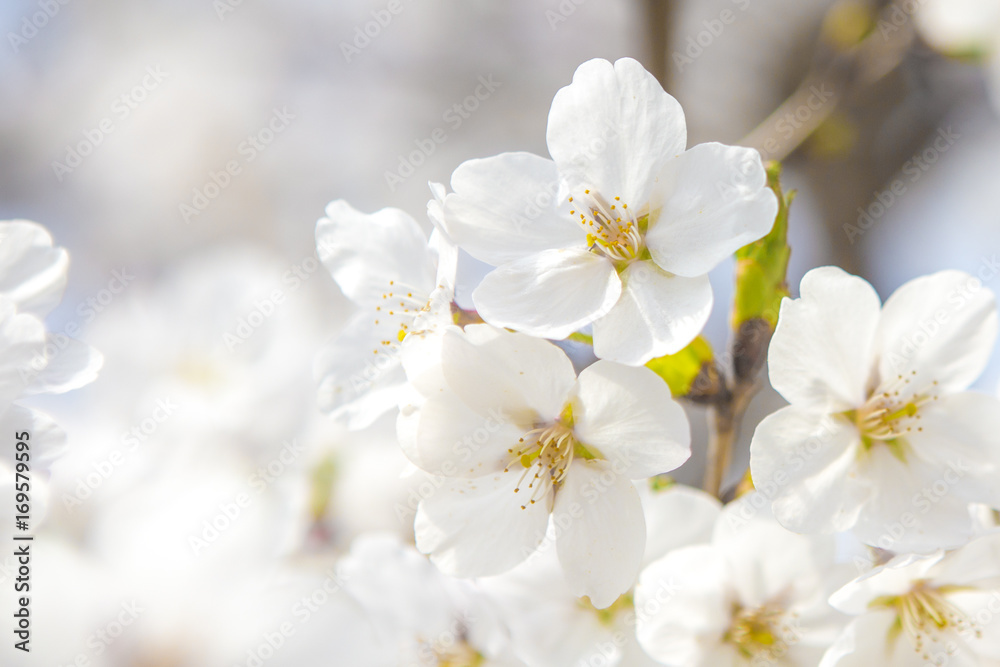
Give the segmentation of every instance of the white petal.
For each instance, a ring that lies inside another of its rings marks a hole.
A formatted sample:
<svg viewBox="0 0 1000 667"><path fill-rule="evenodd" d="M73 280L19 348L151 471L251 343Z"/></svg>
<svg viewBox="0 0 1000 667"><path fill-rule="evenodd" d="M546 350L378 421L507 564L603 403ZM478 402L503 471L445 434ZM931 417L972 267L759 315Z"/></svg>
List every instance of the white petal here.
<svg viewBox="0 0 1000 667"><path fill-rule="evenodd" d="M790 604L825 599L828 593L826 579L833 564L835 549L833 536L819 538L792 533L780 525L766 508L767 496L757 491L741 497L724 508L722 516L716 525L713 542L727 557L733 577L734 586L742 603L750 607L760 606L776 598L784 598Z"/></svg>
<svg viewBox="0 0 1000 667"><path fill-rule="evenodd" d="M417 549L431 556L432 561L447 575L459 577L491 576L509 570L527 558L538 546L544 538L548 521L550 500L529 504L523 490L515 494L519 475L513 471L472 480L439 478L440 488L420 502L414 525Z"/></svg>
<svg viewBox="0 0 1000 667"><path fill-rule="evenodd" d="M617 196L637 210L648 202L650 187L663 164L685 149L687 140L684 114L678 102L663 90L655 78L633 59L624 58L613 64L597 58L579 66L570 85L559 90L553 100L548 118L547 140L548 148L570 190L593 188L607 200Z"/></svg>
<svg viewBox="0 0 1000 667"><path fill-rule="evenodd" d="M684 547L711 542L715 524L722 511L722 504L712 495L697 489L676 484L664 490L644 492L640 487L647 527L647 539L644 563L649 563L662 557L670 551Z"/></svg>
<svg viewBox="0 0 1000 667"><path fill-rule="evenodd" d="M15 303L0 296L0 409L4 409L13 400L22 395L33 378L44 371L47 361L44 351L46 336L44 324L35 316L25 313L17 313Z"/></svg>
<svg viewBox="0 0 1000 667"><path fill-rule="evenodd" d="M879 319L880 299L868 282L834 267L821 267L810 271L802 279L799 298L782 300L778 323L768 353L769 374L772 386L789 402L801 407L813 406L831 412L839 412L860 407L867 397L866 392L874 351L874 338Z"/></svg>
<svg viewBox="0 0 1000 667"><path fill-rule="evenodd" d="M104 362L104 356L95 349L80 341L66 337L64 334L47 334L46 352L53 351L52 355L48 356L45 368L33 376L25 391L31 393L63 393L86 385L95 380Z"/></svg>
<svg viewBox="0 0 1000 667"><path fill-rule="evenodd" d="M975 531L967 501L951 491L954 486L947 483L944 470L909 452L905 463L899 460L887 446L876 443L871 450L859 457L859 474L870 480L872 491L853 530L854 535L867 544L895 552L912 553L929 553L941 548L953 548L967 543Z"/></svg>
<svg viewBox="0 0 1000 667"><path fill-rule="evenodd" d="M50 416L40 411L14 404L0 415L0 428L12 438L12 444L5 448L0 458L0 467L5 463L12 471L16 466L16 448L13 443L14 434L26 432L30 435L25 441L29 443L31 468L34 473L41 473L48 470L54 461L61 457L66 450L67 440L66 434Z"/></svg>
<svg viewBox="0 0 1000 667"><path fill-rule="evenodd" d="M545 251L501 266L487 275L473 293L473 300L480 315L484 320L496 326L512 328L538 337L561 339L609 312L619 299L622 289L621 282L612 264L606 257L581 249L560 249Z"/></svg>
<svg viewBox="0 0 1000 667"><path fill-rule="evenodd" d="M396 349L380 345L377 341L380 333L367 313L362 313L349 320L343 331L322 349L314 364L314 373L319 381L318 398L320 409L354 430L365 428L382 415L396 408L406 381Z"/></svg>
<svg viewBox="0 0 1000 667"><path fill-rule="evenodd" d="M621 275L624 286L621 298L608 314L594 322L594 352L600 358L635 366L641 365L656 357L676 353L692 341L702 330L711 312L713 297L708 277L686 278L669 274L650 261L639 261L631 264Z"/></svg>
<svg viewBox="0 0 1000 667"><path fill-rule="evenodd" d="M442 214L444 227L449 235L461 248L480 261L496 266L549 249L584 246L586 234L569 213L572 207L558 199L559 181L555 164L550 160L529 153L518 152L501 154L490 158L469 160L461 164L452 175L451 184L454 192L445 197Z"/></svg>
<svg viewBox="0 0 1000 667"><path fill-rule="evenodd" d="M870 602L878 597L902 595L911 589L913 582L918 579L931 579L930 575L942 561L945 552L939 552L932 555L900 555L847 583L830 597L829 602L834 608L851 615L864 614L870 607Z"/></svg>
<svg viewBox="0 0 1000 667"><path fill-rule="evenodd" d="M464 333L453 330L446 333L442 346L442 359L444 376L451 390L468 406L483 417L491 417L500 422L517 424L530 429L538 422L552 421L560 415L576 379L572 363L562 350L550 342L522 334L505 331L486 325L467 326Z"/></svg>
<svg viewBox="0 0 1000 667"><path fill-rule="evenodd" d="M400 434L400 444L407 457L421 469L439 476L475 478L502 471L512 457L507 451L516 445L525 430L508 422L482 416L472 410L455 394L448 392L428 398L408 421L412 420Z"/></svg>
<svg viewBox="0 0 1000 667"><path fill-rule="evenodd" d="M915 651L907 638L906 633L900 633L895 657L889 646L890 631L897 615L888 610L879 610L865 615L852 621L824 656L819 667L870 667L874 665L891 665L895 667L923 667L927 663L921 657L920 652ZM908 656L907 651L913 654Z"/></svg>
<svg viewBox="0 0 1000 667"><path fill-rule="evenodd" d="M755 486L773 500L772 508L776 519L788 529L799 532L831 532L849 529L855 524L864 502L869 496L867 482L857 476L856 463L860 437L855 427L846 420L790 406L769 415L758 425L751 442L750 467Z"/></svg>
<svg viewBox="0 0 1000 667"><path fill-rule="evenodd" d="M67 282L69 259L66 249L53 247L53 239L45 228L33 222L21 220L0 223L0 293L16 303L20 311L43 317L51 311L60 301Z"/></svg>
<svg viewBox="0 0 1000 667"><path fill-rule="evenodd" d="M546 546L511 572L494 578L480 579L476 582L497 602L510 629L511 643L517 653L529 665L577 665L592 658L597 646L606 647L608 664L613 664L617 653L614 641L615 627L605 623L590 609L580 604L567 587L554 549L549 549L547 541ZM554 539L554 534L551 530L547 540Z"/></svg>
<svg viewBox="0 0 1000 667"><path fill-rule="evenodd" d="M684 410L672 399L669 388L661 378L645 367L630 367L606 361L598 361L580 373L572 402L575 435L580 442L598 452L621 474L631 479L646 478L676 469L690 457L690 427Z"/></svg>
<svg viewBox="0 0 1000 667"><path fill-rule="evenodd" d="M455 289L458 257L458 248L440 229L435 228L431 234L428 246L435 259L436 267L436 289L445 289L451 292L452 297Z"/></svg>
<svg viewBox="0 0 1000 667"><path fill-rule="evenodd" d="M399 353L400 362L405 370L406 378L414 390L425 397L447 390L447 384L443 375L441 355L446 332L453 330L460 332L462 328L452 325L439 328L432 335L410 335L405 338Z"/></svg>
<svg viewBox="0 0 1000 667"><path fill-rule="evenodd" d="M766 173L759 154L756 150L713 143L699 145L668 162L660 173L651 195L649 227L645 239L653 259L661 268L679 275L693 277L707 273L738 249L765 236L772 229L778 210L777 196L766 185Z"/></svg>
<svg viewBox="0 0 1000 667"><path fill-rule="evenodd" d="M558 524L561 517L569 517L568 526L556 537L557 552L569 585L578 597L587 596L596 608L601 609L609 606L635 583L643 557L646 530L641 502L633 484L625 477L615 473L607 463L594 460L584 462L576 459L572 464L562 485L557 491L553 514Z"/></svg>
<svg viewBox="0 0 1000 667"><path fill-rule="evenodd" d="M949 492L969 502L979 502L1000 508L1000 445L996 439L1000 429L1000 399L973 391L943 396L922 406L919 412L920 419L913 421L906 439L916 456L927 461L939 469L939 480Z"/></svg>
<svg viewBox="0 0 1000 667"><path fill-rule="evenodd" d="M978 538L958 550L949 553L928 572L928 577L940 582L964 586L973 586L981 589L1000 588L1000 533L994 532Z"/></svg>
<svg viewBox="0 0 1000 667"><path fill-rule="evenodd" d="M450 615L455 611L454 604L443 585L443 576L423 556L408 546L404 547L394 535L376 533L359 536L351 545L350 553L339 562L336 572L343 577L345 591L363 607L367 615L381 628L389 632L411 632L431 637L447 631L451 622Z"/></svg>
<svg viewBox="0 0 1000 667"><path fill-rule="evenodd" d="M391 291L402 293L416 289L425 300L435 285L436 270L433 258L427 246L427 238L416 222L403 211L391 208L382 209L371 214L365 214L355 209L342 199L327 205L325 218L318 221L316 228L317 254L346 296L353 301L364 304L375 304L381 301L382 295Z"/></svg>
<svg viewBox="0 0 1000 667"><path fill-rule="evenodd" d="M961 636L967 646L961 648L980 660L974 667L980 667L984 664L989 665L992 659L992 667L1000 664L1000 633L992 625L997 622L997 614L1000 610L1000 587L995 582L991 590L969 591L959 591L949 596L949 600L971 619L975 619L979 614L980 622L986 618L986 613L989 613L989 625L979 636L971 632ZM991 555L996 563L1000 557L1000 550L995 549ZM994 566L994 575L999 573Z"/></svg>
<svg viewBox="0 0 1000 667"><path fill-rule="evenodd" d="M664 664L683 665L720 664L706 660L722 642L723 636L731 622L732 591L730 574L725 560L717 549L706 544L674 550L642 571L635 593L635 605L637 617L637 636L642 647L652 656Z"/></svg>
<svg viewBox="0 0 1000 667"><path fill-rule="evenodd" d="M1000 4L994 0L923 0L914 16L922 36L935 48L948 54L960 56L987 51L995 47L997 34L1000 29Z"/></svg>
<svg viewBox="0 0 1000 667"><path fill-rule="evenodd" d="M981 282L966 273L958 271L943 271L912 280L902 286L886 301L878 324L877 337L880 356L879 370L884 381L902 375L910 381L907 387L916 392L930 388L933 381L938 383L936 389L943 392L964 390L982 373L993 351L998 329L997 305L993 292L981 286Z"/></svg>

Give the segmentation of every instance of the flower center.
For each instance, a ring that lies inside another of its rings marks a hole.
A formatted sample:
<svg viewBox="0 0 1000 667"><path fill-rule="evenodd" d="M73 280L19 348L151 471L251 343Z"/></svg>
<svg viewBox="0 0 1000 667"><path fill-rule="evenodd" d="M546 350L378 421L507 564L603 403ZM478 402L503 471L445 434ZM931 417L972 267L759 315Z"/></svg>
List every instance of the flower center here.
<svg viewBox="0 0 1000 667"><path fill-rule="evenodd" d="M905 437L915 431L919 432L924 429L918 423L921 418L921 407L931 401L939 399L936 393L937 381L933 381L929 388L915 393L908 388L915 370L910 377L898 376L889 382L885 382L872 392L865 404L855 411L851 411L844 414L855 423L861 435L865 451L869 451L877 443L882 443L890 447L892 453L905 462L906 444Z"/></svg>
<svg viewBox="0 0 1000 667"><path fill-rule="evenodd" d="M375 320L380 336L379 343L380 347L374 350L374 354L378 355L380 349L394 351L409 333L413 333L412 328L416 316L431 309L431 298L418 288L401 284L391 279L386 290L382 293L380 303L376 306Z"/></svg>
<svg viewBox="0 0 1000 667"><path fill-rule="evenodd" d="M929 639L931 644L939 642L943 633L950 629L963 634L972 633L978 638L982 636L982 629L960 609L948 600L946 596L951 593L967 589L955 586L933 587L928 585L926 581L921 580L916 582L908 593L896 596L884 596L871 601L870 607L891 609L897 612L897 620L890 630L890 637L894 639L901 632L905 632L913 639L915 650L923 654L925 660L929 659L929 651L925 650L925 643Z"/></svg>
<svg viewBox="0 0 1000 667"><path fill-rule="evenodd" d="M762 654L766 655L785 644L795 635L795 629L783 610L771 603L755 608L745 608L736 604L733 611L733 619L729 629L724 636L724 641L731 642L744 657L753 658ZM794 620L794 615L790 618Z"/></svg>
<svg viewBox="0 0 1000 667"><path fill-rule="evenodd" d="M433 652L433 656L436 662L432 663L438 667L478 667L484 664L485 658L464 640L460 640L446 647L440 646L435 648Z"/></svg>
<svg viewBox="0 0 1000 667"><path fill-rule="evenodd" d="M226 373L219 363L203 355L187 354L175 366L174 371L178 377L190 385L205 389L210 389L222 383L226 378Z"/></svg>
<svg viewBox="0 0 1000 667"><path fill-rule="evenodd" d="M570 212L574 217L579 216L579 224L584 228L589 248L592 252L603 254L614 262L624 262L634 259L640 255L643 249L644 217L636 218L633 211L628 208L628 204L620 201L620 197L615 196L612 202L607 201L599 194L588 189L582 195L570 196L567 200L574 206Z"/></svg>
<svg viewBox="0 0 1000 667"><path fill-rule="evenodd" d="M622 614L631 612L634 608L634 600L633 593L630 591L619 596L612 605L603 609L598 609L594 607L589 597L585 596L578 599L577 604L582 608L592 612L597 619L599 623L606 627L614 627Z"/></svg>
<svg viewBox="0 0 1000 667"><path fill-rule="evenodd" d="M507 449L511 457L504 469L505 473L520 465L523 471L514 492L519 493L527 479L527 489L531 492L522 509L546 498L550 491L554 491L565 478L574 459L578 456L585 459L592 459L597 457L574 438L570 417L530 430L521 437L515 447Z"/></svg>

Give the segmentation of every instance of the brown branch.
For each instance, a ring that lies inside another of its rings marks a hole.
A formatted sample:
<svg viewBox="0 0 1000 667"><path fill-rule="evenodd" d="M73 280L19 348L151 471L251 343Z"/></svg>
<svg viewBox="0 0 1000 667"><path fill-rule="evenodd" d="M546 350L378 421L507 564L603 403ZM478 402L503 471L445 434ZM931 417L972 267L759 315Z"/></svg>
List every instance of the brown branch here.
<svg viewBox="0 0 1000 667"><path fill-rule="evenodd" d="M877 83L901 64L914 40L914 31L911 21L886 34L875 27L860 43L841 51L834 51L813 68L794 92L771 114L739 142L740 145L755 148L769 160L783 161L814 133L844 100ZM795 124L786 124L792 131L789 136L787 131L777 132L777 125L783 119L793 117L804 108L809 110L807 118ZM882 21L888 21L897 3L890 3L876 20L876 27ZM825 98L819 108L809 100L817 98L817 91L822 91Z"/></svg>

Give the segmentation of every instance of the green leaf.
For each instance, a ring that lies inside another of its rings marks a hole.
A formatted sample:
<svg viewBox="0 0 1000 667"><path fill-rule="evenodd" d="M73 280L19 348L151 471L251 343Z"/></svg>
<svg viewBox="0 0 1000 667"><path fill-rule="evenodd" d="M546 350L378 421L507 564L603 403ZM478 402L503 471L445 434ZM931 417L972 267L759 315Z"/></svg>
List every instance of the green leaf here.
<svg viewBox="0 0 1000 667"><path fill-rule="evenodd" d="M787 233L789 209L795 195L794 191L784 194L780 184L781 163L773 162L767 165L768 185L778 198L779 208L773 228L765 237L740 249L735 253L736 263L736 281L732 325L734 331L739 331L742 325L750 320L765 320L772 329L776 326L778 313L782 298L789 295L786 279L787 268L791 250L787 242Z"/></svg>
<svg viewBox="0 0 1000 667"><path fill-rule="evenodd" d="M337 474L337 464L332 454L321 460L310 472L309 504L310 514L313 520L318 521L322 519L328 511L333 488Z"/></svg>
<svg viewBox="0 0 1000 667"><path fill-rule="evenodd" d="M714 368L714 355L710 343L704 338L700 336L678 353L657 358L648 362L646 366L659 375L668 385L674 397L687 396L691 394L696 382L706 367Z"/></svg>

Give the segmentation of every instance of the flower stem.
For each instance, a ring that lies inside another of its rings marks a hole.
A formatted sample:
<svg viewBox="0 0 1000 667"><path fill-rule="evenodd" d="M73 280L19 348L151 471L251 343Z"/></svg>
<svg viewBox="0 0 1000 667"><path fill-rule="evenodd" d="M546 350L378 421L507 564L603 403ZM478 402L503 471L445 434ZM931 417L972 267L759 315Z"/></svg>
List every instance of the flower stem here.
<svg viewBox="0 0 1000 667"><path fill-rule="evenodd" d="M705 491L721 498L721 493L724 474L729 468L737 432L737 426L728 406L712 406L708 412L709 439L708 448L708 456L703 485Z"/></svg>
<svg viewBox="0 0 1000 667"><path fill-rule="evenodd" d="M752 380L748 382L737 382L732 392L727 394L709 408L708 415L709 438L706 469L702 489L721 499L725 496L723 485L732 460L732 451L739 434L739 428L745 412L757 389L757 383Z"/></svg>
<svg viewBox="0 0 1000 667"><path fill-rule="evenodd" d="M893 12L902 12L907 16L911 13L900 9L901 0L887 3L880 15L873 18L871 32L857 43L846 47L820 49L816 63L797 89L772 114L740 141L739 145L756 148L773 160L781 161L798 149L843 102L872 87L901 65L915 40L915 32L911 20L900 26L895 24ZM830 90L830 98L809 116L806 122L797 124L794 132L778 140L775 129L785 117L793 115L805 105L816 90ZM884 35L876 26L884 24L892 24L895 29ZM834 5L830 11L836 11L838 7Z"/></svg>

